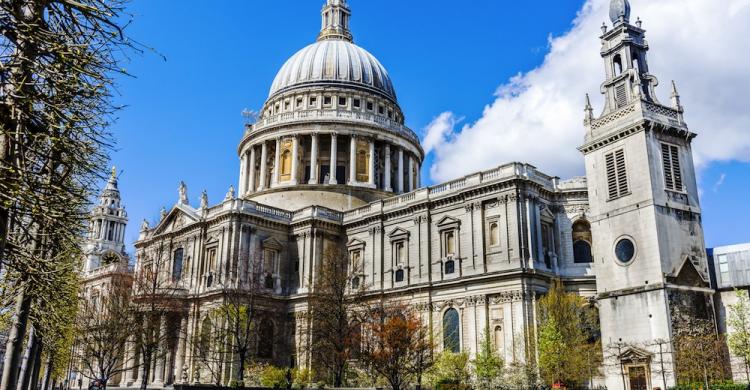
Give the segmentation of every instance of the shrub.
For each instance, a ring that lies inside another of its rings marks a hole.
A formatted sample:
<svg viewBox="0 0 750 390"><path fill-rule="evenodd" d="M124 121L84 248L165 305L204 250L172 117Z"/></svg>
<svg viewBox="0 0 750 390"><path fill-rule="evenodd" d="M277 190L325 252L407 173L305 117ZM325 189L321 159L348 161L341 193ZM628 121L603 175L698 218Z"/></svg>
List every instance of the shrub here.
<svg viewBox="0 0 750 390"><path fill-rule="evenodd" d="M262 371L260 375L260 382L261 386L268 387L275 387L282 388L286 387L287 382L286 377L286 369L268 365Z"/></svg>
<svg viewBox="0 0 750 390"><path fill-rule="evenodd" d="M448 351L442 351L435 359L435 363L425 376L425 382L434 386L438 390L438 386L442 384L444 386L449 385L468 384L470 379L468 363L469 363L469 358L467 353L455 353ZM448 389L446 386L442 389Z"/></svg>
<svg viewBox="0 0 750 390"><path fill-rule="evenodd" d="M726 382L717 382L711 383L708 389L705 388L705 384L701 382L697 383L686 383L680 384L674 387L670 388L670 390L745 390L748 388L748 384L739 384L728 381Z"/></svg>

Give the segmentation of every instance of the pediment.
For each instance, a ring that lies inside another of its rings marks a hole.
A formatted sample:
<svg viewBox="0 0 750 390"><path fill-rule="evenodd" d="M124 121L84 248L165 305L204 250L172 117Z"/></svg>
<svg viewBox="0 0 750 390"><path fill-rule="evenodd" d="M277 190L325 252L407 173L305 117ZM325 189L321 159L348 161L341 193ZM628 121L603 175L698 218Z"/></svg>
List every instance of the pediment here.
<svg viewBox="0 0 750 390"><path fill-rule="evenodd" d="M200 219L194 211L187 206L183 205L176 205L158 225L154 229L155 234L161 234L176 231L186 226L199 221Z"/></svg>
<svg viewBox="0 0 750 390"><path fill-rule="evenodd" d="M622 362L646 362L650 361L651 357L651 353L642 349L635 347L629 347L622 352L619 357Z"/></svg>
<svg viewBox="0 0 750 390"><path fill-rule="evenodd" d="M545 207L540 213L540 217L545 220L552 221L554 221L555 217L555 215L550 211L549 207Z"/></svg>
<svg viewBox="0 0 750 390"><path fill-rule="evenodd" d="M262 241L262 245L264 249L269 249L280 250L284 249L282 243L273 237L270 237Z"/></svg>
<svg viewBox="0 0 750 390"><path fill-rule="evenodd" d="M347 242L347 248L349 248L363 246L365 245L365 242L361 240L356 238L353 238Z"/></svg>
<svg viewBox="0 0 750 390"><path fill-rule="evenodd" d="M708 283L703 274L695 266L690 256L685 256L683 261L673 274L674 276L668 278L668 281L675 284L694 287L708 287Z"/></svg>
<svg viewBox="0 0 750 390"><path fill-rule="evenodd" d="M397 227L391 231L388 235L388 237L392 239L396 238L400 238L404 237L408 238L410 234L410 232L402 228L398 227Z"/></svg>
<svg viewBox="0 0 750 390"><path fill-rule="evenodd" d="M444 216L444 217L440 219L437 223L438 228L449 228L458 227L461 223L460 219L450 216Z"/></svg>

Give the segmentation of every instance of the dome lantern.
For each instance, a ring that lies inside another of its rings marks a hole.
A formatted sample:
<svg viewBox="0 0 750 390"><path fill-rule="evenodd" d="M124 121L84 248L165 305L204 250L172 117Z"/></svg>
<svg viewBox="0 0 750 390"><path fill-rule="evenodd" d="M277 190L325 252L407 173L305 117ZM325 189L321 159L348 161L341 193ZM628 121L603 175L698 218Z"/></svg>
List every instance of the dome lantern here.
<svg viewBox="0 0 750 390"><path fill-rule="evenodd" d="M353 38L349 28L349 24L351 12L345 0L327 0L326 4L323 8L321 12L322 21L321 26L321 31L318 37L318 41L333 39L342 40L352 42Z"/></svg>

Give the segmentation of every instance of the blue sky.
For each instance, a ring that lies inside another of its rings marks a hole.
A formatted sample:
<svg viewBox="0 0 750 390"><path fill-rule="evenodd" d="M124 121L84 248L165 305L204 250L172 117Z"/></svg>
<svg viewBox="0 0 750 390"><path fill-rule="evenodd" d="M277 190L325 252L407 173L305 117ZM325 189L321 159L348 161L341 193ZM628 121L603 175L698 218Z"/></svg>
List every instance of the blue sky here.
<svg viewBox="0 0 750 390"><path fill-rule="evenodd" d="M130 219L126 239L129 244L135 240L141 219L157 220L161 206L171 207L176 201L179 180L186 181L192 204L197 205L200 192L207 189L212 204L222 199L230 184L236 185L240 165L235 151L243 130L242 109L260 109L276 72L294 52L314 41L320 25L319 13L323 0L271 1L216 1L209 7L199 1L133 0L130 9L135 21L129 29L130 37L156 49L162 56L149 53L133 56L126 68L137 77L118 79L117 101L126 105L113 129L118 142L112 161L121 169L120 186ZM455 126L466 126L481 120L497 96L496 92L512 78L544 65L552 47L550 37L566 36L584 5L584 0L521 2L486 0L460 2L443 0L377 1L351 0L354 41L375 55L387 67L409 126L421 135L427 133L440 113L451 112ZM706 239L709 246L750 241L749 229L736 227L734 221L750 214L750 207L744 200L750 166L730 158L708 160L702 167L700 177ZM440 170L435 160L442 158L439 150L429 155L422 172L424 178L442 179L451 175ZM582 174L582 161L558 172L550 172L550 166L540 165L549 173L563 176ZM497 153L488 157L492 166L516 159ZM585 76L598 84L604 79L600 71ZM582 125L566 130L575 137L583 137ZM529 153L524 160L534 164L538 156ZM683 94L690 90L690 80L683 80ZM598 61L597 48L586 55ZM457 139L462 129L456 129L450 140ZM598 44L598 37L592 34L592 48ZM660 56L654 47L650 57ZM488 167L486 159L476 167Z"/></svg>

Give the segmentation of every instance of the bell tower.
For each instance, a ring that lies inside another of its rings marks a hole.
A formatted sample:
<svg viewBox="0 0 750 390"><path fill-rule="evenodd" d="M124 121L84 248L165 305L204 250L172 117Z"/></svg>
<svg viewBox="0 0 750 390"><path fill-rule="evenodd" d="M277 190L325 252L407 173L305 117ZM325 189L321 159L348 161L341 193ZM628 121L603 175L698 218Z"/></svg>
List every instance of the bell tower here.
<svg viewBox="0 0 750 390"><path fill-rule="evenodd" d="M587 95L584 124L586 128L584 145L578 149L584 154L591 213L593 252L605 363L608 389L670 387L675 383L675 363L671 354L658 352L679 345L680 337L691 332L713 332L714 319L698 193L690 143L697 135L689 130L683 118L683 108L673 82L671 105L662 105L654 94L659 81L649 70L647 54L649 48L640 19L631 25L628 0L612 0L610 6L611 30L606 24L602 26L601 53L605 68L605 79L600 89L605 98L602 113L596 118Z"/></svg>
<svg viewBox="0 0 750 390"><path fill-rule="evenodd" d="M99 203L93 207L90 216L90 225L85 248L85 259L83 273L86 275L94 272L105 266L116 265L122 266L127 270L128 259L124 244L125 230L128 221L126 211L122 205L115 167L113 167L109 180L99 197Z"/></svg>

